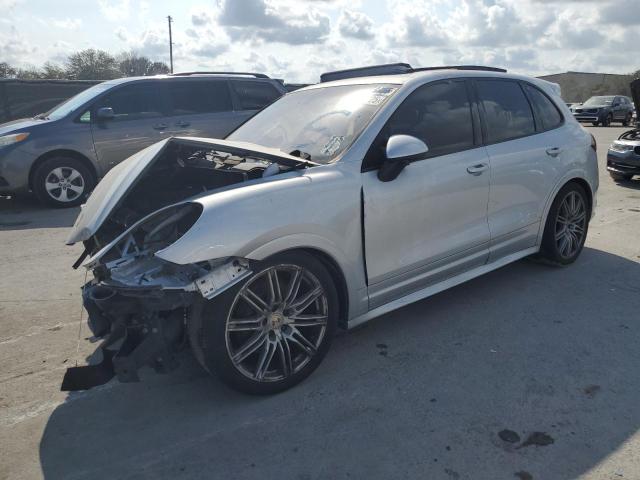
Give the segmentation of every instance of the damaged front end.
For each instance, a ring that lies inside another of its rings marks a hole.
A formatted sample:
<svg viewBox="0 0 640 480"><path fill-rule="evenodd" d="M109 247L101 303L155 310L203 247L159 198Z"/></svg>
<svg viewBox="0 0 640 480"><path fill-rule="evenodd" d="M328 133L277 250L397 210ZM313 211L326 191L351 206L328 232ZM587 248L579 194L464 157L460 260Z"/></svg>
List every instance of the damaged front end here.
<svg viewBox="0 0 640 480"><path fill-rule="evenodd" d="M176 353L186 344L188 316L197 303L211 299L251 274L250 261L237 257L229 257L182 265L165 260L156 254L176 242L195 225L202 214L203 207L196 198L254 180L293 170L308 162L286 159L282 162L275 161L272 155L218 142L187 139L171 139L161 148L150 151L151 159L139 158L135 161L144 163L144 168L133 162L127 168L140 170L133 181L125 169L108 174L89 200L72 231L69 242L83 241L86 250L77 264L89 257L83 266L93 273L94 278L83 287L83 304L89 315L88 324L95 338L101 339L101 364L68 368L61 387L63 391L83 390L106 383L115 376L122 382L139 381L138 370L147 365L163 374L177 367ZM120 197L113 201L114 194Z"/></svg>

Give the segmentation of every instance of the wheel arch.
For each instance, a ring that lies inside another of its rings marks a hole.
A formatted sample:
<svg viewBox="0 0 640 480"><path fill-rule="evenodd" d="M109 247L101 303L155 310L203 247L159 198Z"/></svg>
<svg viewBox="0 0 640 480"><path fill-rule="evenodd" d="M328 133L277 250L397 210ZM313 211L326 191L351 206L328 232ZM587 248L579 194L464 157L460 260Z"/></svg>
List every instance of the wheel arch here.
<svg viewBox="0 0 640 480"><path fill-rule="evenodd" d="M95 165L88 157L77 151L68 149L54 149L56 150L51 150L41 155L35 160L30 169L28 180L29 189L33 190L34 186L33 184L35 172L40 165L49 159L60 156L67 156L81 161L90 171L93 176L94 181L97 183L98 179L98 173Z"/></svg>
<svg viewBox="0 0 640 480"><path fill-rule="evenodd" d="M327 253L321 250L314 248L301 248L297 251L302 251L312 255L322 262L327 269L334 280L338 296L339 304L339 314L338 323L339 327L346 330L348 327L349 305L349 294L346 279L344 273L338 263Z"/></svg>
<svg viewBox="0 0 640 480"><path fill-rule="evenodd" d="M594 203L594 192L590 183L583 177L576 175L566 178L559 182L553 192L549 197L545 206L544 215L540 223L540 226L538 234L537 244L540 245L546 224L548 215L552 205L558 194L565 186L571 183L575 183L581 186L585 190L587 197L589 213L588 218L590 219L593 211Z"/></svg>

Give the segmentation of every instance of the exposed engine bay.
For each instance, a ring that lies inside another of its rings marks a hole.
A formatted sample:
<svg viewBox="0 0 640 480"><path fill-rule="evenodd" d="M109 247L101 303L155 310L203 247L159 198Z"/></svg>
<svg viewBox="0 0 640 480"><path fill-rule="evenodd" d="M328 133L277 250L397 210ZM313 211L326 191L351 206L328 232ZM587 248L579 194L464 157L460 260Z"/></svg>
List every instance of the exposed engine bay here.
<svg viewBox="0 0 640 480"><path fill-rule="evenodd" d="M94 278L83 287L83 303L89 315L88 324L94 336L104 340L100 348L103 360L101 364L67 369L61 390L83 390L102 384L116 376L122 381L138 381L138 368L146 365L164 373L177 366L175 353L186 344L188 319L198 303L211 299L252 273L250 261L240 258L214 259L196 264L178 265L159 258L155 254L180 239L196 222L202 213L202 204L188 201L232 186L315 165L310 161L256 151L216 144L185 138L170 140L131 185L92 236L84 241L85 251L74 267L90 257L82 266L92 271Z"/></svg>
<svg viewBox="0 0 640 480"><path fill-rule="evenodd" d="M172 139L158 157L122 200L93 237L89 250L92 254L143 217L163 207L213 190L248 181L274 175L296 168L296 165L277 163L270 159L250 154L241 155L214 149L207 145L185 139Z"/></svg>

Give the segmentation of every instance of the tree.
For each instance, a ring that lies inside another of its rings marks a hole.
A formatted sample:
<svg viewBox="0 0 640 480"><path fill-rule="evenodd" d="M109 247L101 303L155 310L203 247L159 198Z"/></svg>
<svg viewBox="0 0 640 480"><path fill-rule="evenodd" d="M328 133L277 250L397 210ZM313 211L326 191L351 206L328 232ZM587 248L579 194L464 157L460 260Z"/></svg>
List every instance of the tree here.
<svg viewBox="0 0 640 480"><path fill-rule="evenodd" d="M118 56L120 74L124 76L144 76L160 74L169 72L169 68L164 62L153 62L147 57L138 55L134 52L124 52Z"/></svg>
<svg viewBox="0 0 640 480"><path fill-rule="evenodd" d="M16 73L16 77L20 79L38 79L42 78L42 72L36 67L31 65L24 68L19 68Z"/></svg>
<svg viewBox="0 0 640 480"><path fill-rule="evenodd" d="M115 58L105 51L93 49L86 49L69 56L66 66L66 75L68 79L89 80L104 80L117 78L121 75Z"/></svg>
<svg viewBox="0 0 640 480"><path fill-rule="evenodd" d="M10 65L6 62L0 62L0 78L10 78L15 77L16 73L17 73L15 69Z"/></svg>
<svg viewBox="0 0 640 480"><path fill-rule="evenodd" d="M48 79L66 79L66 73L64 68L51 62L45 62L42 68L41 78Z"/></svg>

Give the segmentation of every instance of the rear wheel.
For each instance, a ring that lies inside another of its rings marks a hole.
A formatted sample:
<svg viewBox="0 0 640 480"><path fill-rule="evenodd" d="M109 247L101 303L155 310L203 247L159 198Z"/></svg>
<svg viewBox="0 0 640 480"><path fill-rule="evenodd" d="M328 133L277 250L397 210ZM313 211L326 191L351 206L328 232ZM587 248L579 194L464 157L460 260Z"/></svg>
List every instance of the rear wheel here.
<svg viewBox="0 0 640 480"><path fill-rule="evenodd" d="M251 277L202 305L190 321L189 334L196 357L209 372L213 372L233 388L251 394L270 394L285 390L297 384L312 373L327 353L337 326L338 312L338 298L332 277L322 263L311 254L300 252L286 252L260 263Z"/></svg>
<svg viewBox="0 0 640 480"><path fill-rule="evenodd" d="M582 251L588 230L589 212L588 202L586 193L582 187L576 183L569 183L560 190L552 205L547 218L541 246L540 257L552 263L559 265L566 265L574 262Z"/></svg>
<svg viewBox="0 0 640 480"><path fill-rule="evenodd" d="M33 175L33 190L37 198L42 202L51 206L64 208L76 206L83 203L95 185L95 180L91 172L82 161L74 158L60 156L48 159L38 166Z"/></svg>
<svg viewBox="0 0 640 480"><path fill-rule="evenodd" d="M613 172L609 172L611 177L614 181L627 181L632 179L633 175L631 174L625 174Z"/></svg>

